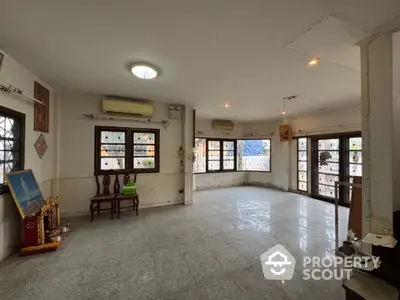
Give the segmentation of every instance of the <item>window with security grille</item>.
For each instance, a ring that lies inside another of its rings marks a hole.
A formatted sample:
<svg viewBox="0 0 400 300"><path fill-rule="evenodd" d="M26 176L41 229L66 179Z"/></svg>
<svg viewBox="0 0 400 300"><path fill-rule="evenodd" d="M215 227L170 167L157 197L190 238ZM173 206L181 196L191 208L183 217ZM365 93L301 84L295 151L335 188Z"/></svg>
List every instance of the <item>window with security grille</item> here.
<svg viewBox="0 0 400 300"><path fill-rule="evenodd" d="M236 141L234 140L207 139L206 150L207 155L206 164L206 172L221 172L236 171Z"/></svg>
<svg viewBox="0 0 400 300"><path fill-rule="evenodd" d="M4 175L10 172L19 171L24 169L24 144L25 122L25 115L4 107L0 107L0 195L9 191L4 179Z"/></svg>
<svg viewBox="0 0 400 300"><path fill-rule="evenodd" d="M155 173L159 172L159 130L155 129L143 129L112 127L104 127L96 126L95 131L96 132L95 143L96 152L95 157L95 174L100 174L107 170L114 170L121 173L128 171L138 173Z"/></svg>
<svg viewBox="0 0 400 300"><path fill-rule="evenodd" d="M302 137L297 139L297 150L298 154L297 155L298 159L297 168L297 178L298 182L297 186L299 191L306 192L308 191L308 140L306 137Z"/></svg>

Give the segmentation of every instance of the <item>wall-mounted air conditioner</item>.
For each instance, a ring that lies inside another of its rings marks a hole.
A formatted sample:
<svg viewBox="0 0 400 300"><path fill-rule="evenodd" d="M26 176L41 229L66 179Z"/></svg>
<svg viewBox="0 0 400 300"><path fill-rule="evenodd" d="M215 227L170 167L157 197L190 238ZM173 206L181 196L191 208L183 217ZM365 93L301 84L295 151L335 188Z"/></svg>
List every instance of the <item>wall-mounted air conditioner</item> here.
<svg viewBox="0 0 400 300"><path fill-rule="evenodd" d="M153 105L150 103L138 101L125 100L117 99L103 99L102 105L104 113L119 114L131 115L133 116L150 118L153 114Z"/></svg>
<svg viewBox="0 0 400 300"><path fill-rule="evenodd" d="M234 123L232 121L228 120L213 120L213 129L222 130L233 130L234 128Z"/></svg>

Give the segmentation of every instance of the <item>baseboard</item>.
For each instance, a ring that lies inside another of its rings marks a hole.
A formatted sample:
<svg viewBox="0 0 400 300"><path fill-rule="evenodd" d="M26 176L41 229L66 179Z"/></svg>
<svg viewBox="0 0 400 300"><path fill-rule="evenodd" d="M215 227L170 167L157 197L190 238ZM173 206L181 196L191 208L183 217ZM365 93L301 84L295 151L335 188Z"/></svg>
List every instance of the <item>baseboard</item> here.
<svg viewBox="0 0 400 300"><path fill-rule="evenodd" d="M225 188L241 186L245 186L246 184L244 181L243 183L227 185L222 185L208 186L198 187L193 191L201 191L215 189L221 188Z"/></svg>
<svg viewBox="0 0 400 300"><path fill-rule="evenodd" d="M255 186L264 187L272 189L281 191L288 192L289 190L284 188L284 187L271 184L272 183L256 182L250 182L252 183L247 183L247 186Z"/></svg>
<svg viewBox="0 0 400 300"><path fill-rule="evenodd" d="M155 207L159 207L173 205L182 205L184 204L183 200L181 201L174 201L162 202L150 203L146 203L140 204L139 208L139 212L141 208L142 209ZM61 213L61 218L69 218L73 217L86 216L90 215L90 214L89 210L85 211L77 212L65 213Z"/></svg>

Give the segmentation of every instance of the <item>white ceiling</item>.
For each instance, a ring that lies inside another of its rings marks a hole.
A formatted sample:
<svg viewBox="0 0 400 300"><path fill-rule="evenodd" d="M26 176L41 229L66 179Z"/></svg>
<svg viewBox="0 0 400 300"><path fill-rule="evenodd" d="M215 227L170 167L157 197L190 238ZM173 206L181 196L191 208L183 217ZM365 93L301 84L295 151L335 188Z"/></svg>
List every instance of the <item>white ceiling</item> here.
<svg viewBox="0 0 400 300"><path fill-rule="evenodd" d="M363 38L376 27L400 14L400 1L396 0L226 0L73 0L65 1L43 0L1 0L0 5L0 47L32 71L54 86L92 94L126 96L173 103L193 103L200 117L234 118L245 121L277 118L282 108L282 96L299 95L298 99L288 102L288 112L292 114L350 104L360 100L360 76L354 43ZM160 67L163 75L154 81L143 81L135 78L129 73L128 65L136 61L148 61ZM321 56L321 64L315 68L308 68L307 63L312 56ZM224 103L229 103L230 108L224 108Z"/></svg>

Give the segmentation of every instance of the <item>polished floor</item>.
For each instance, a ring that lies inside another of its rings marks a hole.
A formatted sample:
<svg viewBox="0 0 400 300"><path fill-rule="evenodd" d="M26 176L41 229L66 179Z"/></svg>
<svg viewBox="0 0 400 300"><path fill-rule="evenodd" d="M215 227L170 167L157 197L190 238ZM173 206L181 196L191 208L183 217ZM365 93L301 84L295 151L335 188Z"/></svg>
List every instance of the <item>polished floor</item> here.
<svg viewBox="0 0 400 300"><path fill-rule="evenodd" d="M105 216L95 219L94 223L82 218L72 220L75 231L64 246L57 252L22 258L14 255L0 264L0 300L33 299L83 299L109 300L118 299L221 299L271 300L290 299L345 299L340 281L303 281L301 273L301 264L297 264L294 279L285 282L264 280L259 255L276 244L283 244L299 262L304 255L324 255L334 248L334 209L333 205L298 195L261 188L249 187L233 188L204 191L195 193L195 204L191 206L177 206L142 210L139 218L130 212L123 214L120 220L112 220ZM347 223L348 209L340 208L341 224ZM345 225L341 231L345 235Z"/></svg>

